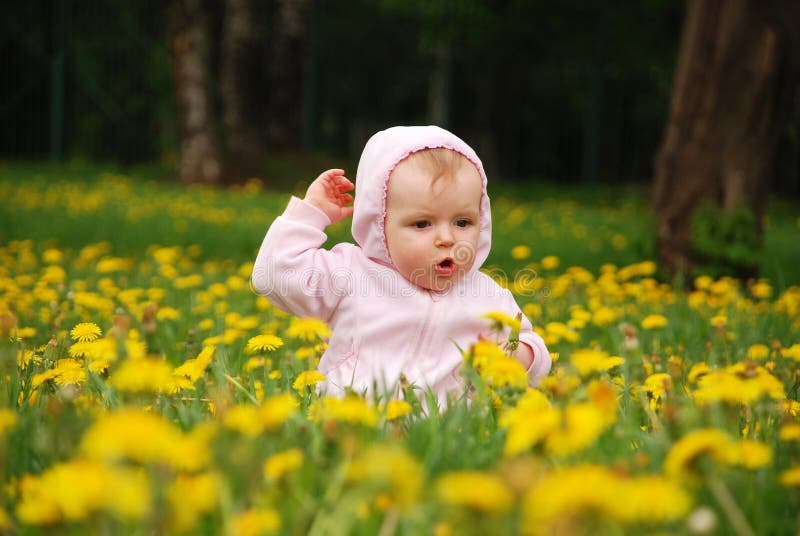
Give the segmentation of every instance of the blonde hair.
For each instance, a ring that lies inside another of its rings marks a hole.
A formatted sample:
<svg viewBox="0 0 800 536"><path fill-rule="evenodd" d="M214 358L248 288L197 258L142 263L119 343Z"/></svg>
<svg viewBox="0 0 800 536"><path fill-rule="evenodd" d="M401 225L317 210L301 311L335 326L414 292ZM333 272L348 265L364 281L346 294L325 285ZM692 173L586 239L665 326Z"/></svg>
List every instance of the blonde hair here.
<svg viewBox="0 0 800 536"><path fill-rule="evenodd" d="M417 151L408 156L408 160L413 161L422 169L430 173L432 189L441 179L451 183L459 170L466 165L473 165L471 161L462 154L454 150L443 148L431 148Z"/></svg>

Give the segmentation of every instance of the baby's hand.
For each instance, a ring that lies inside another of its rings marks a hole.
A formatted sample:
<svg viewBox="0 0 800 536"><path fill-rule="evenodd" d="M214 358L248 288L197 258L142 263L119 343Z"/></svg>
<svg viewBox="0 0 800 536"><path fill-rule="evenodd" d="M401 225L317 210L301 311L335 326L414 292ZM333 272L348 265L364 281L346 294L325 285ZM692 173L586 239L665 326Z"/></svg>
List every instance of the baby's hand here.
<svg viewBox="0 0 800 536"><path fill-rule="evenodd" d="M352 191L355 187L353 183L344 176L344 171L340 169L331 169L324 172L312 182L307 191L304 200L317 208L327 215L333 224L353 214L353 206L346 205L353 201L353 196L347 192Z"/></svg>

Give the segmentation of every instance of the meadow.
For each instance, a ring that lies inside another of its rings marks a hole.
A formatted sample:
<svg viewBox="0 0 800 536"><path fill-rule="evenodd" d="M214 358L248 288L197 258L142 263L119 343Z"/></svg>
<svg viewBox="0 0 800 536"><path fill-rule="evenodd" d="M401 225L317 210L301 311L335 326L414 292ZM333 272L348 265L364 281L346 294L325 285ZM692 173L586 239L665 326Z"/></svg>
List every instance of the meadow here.
<svg viewBox="0 0 800 536"><path fill-rule="evenodd" d="M483 341L464 351L465 390L438 412L424 391L407 386L403 400L365 399L354 392L343 399L318 396L316 365L330 333L324 322L285 315L249 289L251 265L268 225L304 183L280 180L282 191L270 191L259 179L229 190L179 186L87 165L0 164L0 532L27 534L438 534L796 534L800 529L800 266L798 203L771 201L759 279L746 281L702 275L683 281L666 281L653 260L652 219L644 190L634 187L580 187L568 193L555 184L492 185L494 240L486 270L511 290L556 359L550 375L534 390L497 345ZM330 229L330 244L349 238L345 222ZM513 326L514 319L489 315L486 322Z"/></svg>

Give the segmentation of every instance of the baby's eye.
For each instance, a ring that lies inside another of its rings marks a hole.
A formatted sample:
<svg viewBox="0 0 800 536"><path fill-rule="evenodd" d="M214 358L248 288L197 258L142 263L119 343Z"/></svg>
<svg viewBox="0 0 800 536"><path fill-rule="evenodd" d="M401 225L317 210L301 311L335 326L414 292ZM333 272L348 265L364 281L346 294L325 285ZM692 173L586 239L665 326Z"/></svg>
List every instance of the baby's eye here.
<svg viewBox="0 0 800 536"><path fill-rule="evenodd" d="M413 226L418 229L422 229L426 228L429 224L429 222L422 220L413 223Z"/></svg>
<svg viewBox="0 0 800 536"><path fill-rule="evenodd" d="M471 220L467 219L459 219L455 222L458 227L466 227L470 225L471 224Z"/></svg>

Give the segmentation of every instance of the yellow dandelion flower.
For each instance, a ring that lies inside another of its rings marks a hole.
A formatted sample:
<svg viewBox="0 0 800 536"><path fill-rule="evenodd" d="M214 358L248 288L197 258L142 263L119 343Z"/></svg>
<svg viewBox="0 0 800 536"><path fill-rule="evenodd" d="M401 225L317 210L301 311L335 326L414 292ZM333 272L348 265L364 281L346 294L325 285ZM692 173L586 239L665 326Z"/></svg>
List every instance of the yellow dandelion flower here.
<svg viewBox="0 0 800 536"><path fill-rule="evenodd" d="M497 388L506 386L515 389L525 389L529 380L526 369L514 358L504 357L492 360L486 366L481 368L480 375L491 386Z"/></svg>
<svg viewBox="0 0 800 536"><path fill-rule="evenodd" d="M722 315L717 315L712 317L710 321L711 325L715 328L719 330L725 328L727 324L728 320L726 316Z"/></svg>
<svg viewBox="0 0 800 536"><path fill-rule="evenodd" d="M670 375L666 373L655 373L647 377L642 387L644 391L652 395L653 399L660 399L672 389L672 379Z"/></svg>
<svg viewBox="0 0 800 536"><path fill-rule="evenodd" d="M81 323L75 326L70 332L72 339L81 342L89 342L95 340L103 334L98 324L88 322L86 323Z"/></svg>
<svg viewBox="0 0 800 536"><path fill-rule="evenodd" d="M487 367L493 361L507 358L502 349L497 346L494 342L485 339L481 339L472 346L464 355L464 360L477 370Z"/></svg>
<svg viewBox="0 0 800 536"><path fill-rule="evenodd" d="M366 399L353 395L349 395L342 399L334 397L325 397L319 400L319 406L309 410L313 417L319 416L322 420L329 421L334 421L367 426L375 426L378 422L378 414L376 410Z"/></svg>
<svg viewBox="0 0 800 536"><path fill-rule="evenodd" d="M560 264L560 259L555 256L547 256L542 258L540 262L542 269L547 270L554 270L558 268Z"/></svg>
<svg viewBox="0 0 800 536"><path fill-rule="evenodd" d="M130 520L143 519L149 515L151 508L150 486L146 475L142 470L109 466L100 462L88 460L76 460L55 465L46 470L39 477L27 476L23 482L20 499L17 505L17 515L22 522L34 525L48 525L59 521L74 522L86 520L95 512L107 512L119 517Z"/></svg>
<svg viewBox="0 0 800 536"><path fill-rule="evenodd" d="M259 418L261 422L266 430L275 430L281 426L295 414L299 405L295 397L288 393L267 397L262 403L259 413Z"/></svg>
<svg viewBox="0 0 800 536"><path fill-rule="evenodd" d="M250 509L239 513L235 516L232 523L233 527L232 533L238 536L260 536L264 534L274 533L280 530L282 525L279 513L273 509Z"/></svg>
<svg viewBox="0 0 800 536"><path fill-rule="evenodd" d="M800 416L800 402L794 400L788 399L784 399L782 402L782 413L786 416L790 416L795 417Z"/></svg>
<svg viewBox="0 0 800 536"><path fill-rule="evenodd" d="M529 246L525 245L517 245L511 249L511 255L513 259L518 260L523 260L529 258L531 254L531 250Z"/></svg>
<svg viewBox="0 0 800 536"><path fill-rule="evenodd" d="M406 400L392 400L387 403L385 412L387 420L394 420L404 416L410 413L412 409L411 405Z"/></svg>
<svg viewBox="0 0 800 536"><path fill-rule="evenodd" d="M319 319L311 317L303 318L293 317L285 334L291 338L298 339L308 342L327 339L332 334L326 323Z"/></svg>
<svg viewBox="0 0 800 536"><path fill-rule="evenodd" d="M760 280L751 287L751 291L754 297L761 299L767 299L771 297L773 293L773 288L768 282L764 280Z"/></svg>
<svg viewBox="0 0 800 536"><path fill-rule="evenodd" d="M273 351L282 346L284 343L282 339L276 336L268 334L262 334L249 339L246 346L246 351L249 353L255 353L261 351Z"/></svg>
<svg viewBox="0 0 800 536"><path fill-rule="evenodd" d="M298 391L302 391L308 387L312 387L318 383L325 381L326 377L314 369L309 371L303 371L297 376L292 385L293 389Z"/></svg>
<svg viewBox="0 0 800 536"><path fill-rule="evenodd" d="M510 509L513 504L513 494L507 485L496 475L484 472L474 471L459 471L446 474L438 478L435 485L436 493L442 502L455 506L461 506L484 512L504 512Z"/></svg>
<svg viewBox="0 0 800 536"><path fill-rule="evenodd" d="M173 371L174 376L184 376L193 382L197 380L204 374L216 351L216 346L210 345L203 348L196 358L187 360Z"/></svg>
<svg viewBox="0 0 800 536"><path fill-rule="evenodd" d="M493 311L482 314L481 317L490 320L492 324L492 329L500 330L504 327L509 327L513 331L518 331L520 328L520 319L512 317L500 311Z"/></svg>
<svg viewBox="0 0 800 536"><path fill-rule="evenodd" d="M770 351L769 347L763 344L754 344L749 347L747 353L747 358L754 360L762 360L766 359L769 355Z"/></svg>
<svg viewBox="0 0 800 536"><path fill-rule="evenodd" d="M173 529L179 532L188 532L193 530L203 515L215 509L219 501L220 477L215 473L202 473L195 475L178 475L174 481L167 487L165 494L171 510L171 520Z"/></svg>
<svg viewBox="0 0 800 536"><path fill-rule="evenodd" d="M703 376L711 372L711 368L704 362L700 362L693 365L688 374L688 378L689 383L693 383Z"/></svg>
<svg viewBox="0 0 800 536"><path fill-rule="evenodd" d="M577 369L581 376L585 377L595 372L607 371L624 363L624 358L617 356L609 357L607 353L599 350L591 349L581 349L574 351L570 358L571 364Z"/></svg>
<svg viewBox="0 0 800 536"><path fill-rule="evenodd" d="M783 425L780 429L779 436L782 441L800 441L800 424L796 423L790 423Z"/></svg>
<svg viewBox="0 0 800 536"><path fill-rule="evenodd" d="M9 409L4 408L0 408L0 437L3 437L7 432L15 427L17 423L17 413Z"/></svg>
<svg viewBox="0 0 800 536"><path fill-rule="evenodd" d="M302 466L304 458L303 452L297 448L293 448L288 450L277 453L269 457L265 462L263 468L263 473L266 479L275 481L279 480L285 475L297 469Z"/></svg>
<svg viewBox="0 0 800 536"><path fill-rule="evenodd" d="M702 455L708 455L718 463L729 464L736 460L737 455L735 442L725 433L717 429L700 429L688 433L674 444L668 453L664 463L664 470L667 475L678 478L687 478L691 476L694 462Z"/></svg>
<svg viewBox="0 0 800 536"><path fill-rule="evenodd" d="M648 330L652 330L664 328L668 323L667 318L662 315L658 314L653 314L647 316L642 320L641 325L642 328Z"/></svg>
<svg viewBox="0 0 800 536"><path fill-rule="evenodd" d="M745 439L739 442L733 456L734 463L750 469L756 469L762 467L771 463L773 456L771 447L757 440Z"/></svg>
<svg viewBox="0 0 800 536"><path fill-rule="evenodd" d="M563 413L563 421L561 425L550 431L545 440L545 446L548 452L560 456L564 456L582 451L593 445L609 424L606 417L597 406L587 401L569 404Z"/></svg>
<svg viewBox="0 0 800 536"><path fill-rule="evenodd" d="M402 510L412 506L419 500L424 480L423 469L419 461L402 447L397 445L381 444L373 444L353 460L348 469L347 477L349 481L362 482L370 482L381 491L387 494L387 502L396 503Z"/></svg>
<svg viewBox="0 0 800 536"><path fill-rule="evenodd" d="M156 315L157 320L161 321L166 320L176 320L180 318L180 314L179 311L171 307L160 307L157 312Z"/></svg>
<svg viewBox="0 0 800 536"><path fill-rule="evenodd" d="M709 289L714 282L712 278L706 275L703 275L696 278L694 282L695 288L699 290L705 290Z"/></svg>
<svg viewBox="0 0 800 536"><path fill-rule="evenodd" d="M140 359L126 359L113 373L107 383L120 391L133 392L171 392L175 384L173 370L165 360L157 358L144 358Z"/></svg>
<svg viewBox="0 0 800 536"><path fill-rule="evenodd" d="M793 467L780 473L779 478L781 485L788 487L800 487L800 466L796 466L798 467Z"/></svg>
<svg viewBox="0 0 800 536"><path fill-rule="evenodd" d="M259 416L260 411L258 407L251 404L241 404L229 408L225 413L222 419L222 423L224 427L238 432L249 437L254 437L262 433L264 427Z"/></svg>
<svg viewBox="0 0 800 536"><path fill-rule="evenodd" d="M55 383L60 386L67 385L80 385L86 380L87 375L82 363L73 359L62 359L57 361L55 367L56 375L54 378Z"/></svg>

